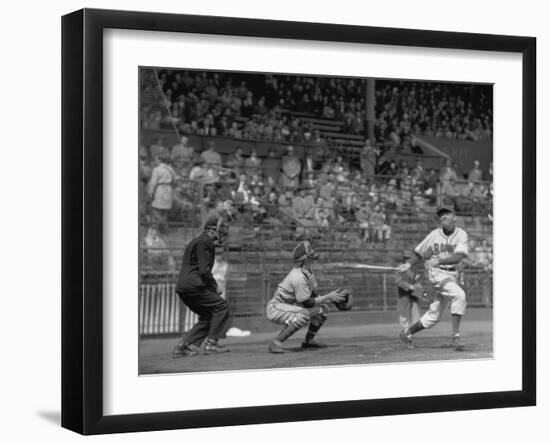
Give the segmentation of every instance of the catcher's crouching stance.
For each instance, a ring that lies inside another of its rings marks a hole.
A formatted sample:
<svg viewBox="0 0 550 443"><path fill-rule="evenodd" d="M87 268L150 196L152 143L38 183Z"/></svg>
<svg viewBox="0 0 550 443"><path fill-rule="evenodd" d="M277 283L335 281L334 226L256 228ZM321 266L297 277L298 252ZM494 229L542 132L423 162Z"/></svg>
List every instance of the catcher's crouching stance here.
<svg viewBox="0 0 550 443"><path fill-rule="evenodd" d="M317 285L315 277L310 268L312 261L318 259L318 255L307 240L297 245L293 252L295 264L293 268L278 286L273 297L267 305L266 310L267 318L272 322L285 325L277 337L269 344L268 351L272 353L281 353L285 352L282 345L289 337L302 328L309 324L304 341L301 345L301 349L325 347L314 338L326 320L328 309L328 303L335 303L340 310L351 309L351 294L345 290L336 290L319 297L315 292Z"/></svg>

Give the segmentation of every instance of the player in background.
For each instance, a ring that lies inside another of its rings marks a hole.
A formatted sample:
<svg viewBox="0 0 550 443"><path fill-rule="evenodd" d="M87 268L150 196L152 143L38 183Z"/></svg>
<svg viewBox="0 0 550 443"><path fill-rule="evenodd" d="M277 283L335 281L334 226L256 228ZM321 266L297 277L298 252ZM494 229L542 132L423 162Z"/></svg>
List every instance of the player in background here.
<svg viewBox="0 0 550 443"><path fill-rule="evenodd" d="M441 208L436 212L440 222L440 227L430 232L414 250L414 255L405 263L398 267L398 272L407 272L419 261L423 259L429 281L433 284L435 291L434 299L428 311L416 322L402 331L400 335L401 342L412 348L412 336L421 330L430 328L439 322L442 313L449 304L452 318L452 329L451 346L457 350L463 350L464 346L460 337L460 329L461 321L466 309L466 296L464 291L457 282L458 274L458 265L468 254L468 235L463 229L456 226L456 216L453 210L448 208Z"/></svg>
<svg viewBox="0 0 550 443"><path fill-rule="evenodd" d="M272 298L268 303L266 309L267 318L274 323L282 324L283 328L277 336L268 346L268 352L279 354L285 352L283 344L287 339L304 326L309 325L305 338L301 346L302 349L315 348L320 348L325 346L314 339L327 317L328 303L336 303L344 301L344 297L336 290L319 297L315 292L317 283L311 268L312 262L318 259L318 255L307 240L298 244L293 251L294 265L292 269L278 286Z"/></svg>
<svg viewBox="0 0 550 443"><path fill-rule="evenodd" d="M417 294L424 291L420 282L421 276L417 269L412 267L408 271L395 273L395 282L397 286L398 297L397 306L397 310L401 327L404 330L419 320L420 316L419 300ZM403 261L406 262L412 257L412 252L405 250L403 253Z"/></svg>
<svg viewBox="0 0 550 443"><path fill-rule="evenodd" d="M207 219L205 223L203 232L189 243L185 249L181 269L176 286L176 292L181 300L188 308L199 316L199 321L187 332L174 349L172 354L173 358L192 356L200 353L211 354L224 353L229 351L227 347L218 345L218 339L225 338L230 319L228 305L225 299L221 296L222 292L217 283L212 273L215 257L215 247L223 244L228 232L228 225L223 218L215 216Z"/></svg>

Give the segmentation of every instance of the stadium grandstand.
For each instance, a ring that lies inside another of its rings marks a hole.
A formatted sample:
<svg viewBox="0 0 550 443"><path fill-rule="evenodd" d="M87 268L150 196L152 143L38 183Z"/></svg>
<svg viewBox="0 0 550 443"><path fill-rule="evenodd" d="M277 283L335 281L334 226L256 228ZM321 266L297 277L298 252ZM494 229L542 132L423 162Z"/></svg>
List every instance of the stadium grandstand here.
<svg viewBox="0 0 550 443"><path fill-rule="evenodd" d="M492 206L492 85L267 74L140 68L140 143L139 148L140 212L140 326L142 334L173 333L184 330L186 314L181 312L173 288L185 244L200 231L202 221L211 214L223 214L231 220L229 241L219 255L228 266L226 294L235 316L250 325L264 316L265 303L291 263L291 251L298 240L309 238L322 254L322 287L347 286L354 290L357 310L395 310L395 290L392 273L357 271L344 274L330 263L343 262L397 264L404 248L410 248L438 223L434 214L438 206L453 206L459 217L458 224L470 232L471 254L462 271L463 284L468 288L470 305L491 306L492 298Z"/></svg>

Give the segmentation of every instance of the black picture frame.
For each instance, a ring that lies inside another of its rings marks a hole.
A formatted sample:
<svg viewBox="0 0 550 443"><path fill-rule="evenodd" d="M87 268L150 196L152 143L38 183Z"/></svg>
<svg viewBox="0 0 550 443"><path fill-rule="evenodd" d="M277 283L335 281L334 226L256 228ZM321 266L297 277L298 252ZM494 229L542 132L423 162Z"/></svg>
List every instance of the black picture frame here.
<svg viewBox="0 0 550 443"><path fill-rule="evenodd" d="M536 404L536 287L536 38L528 37L382 28L357 26L157 13L83 9L62 17L62 346L62 426L82 434L95 434L329 419L525 406ZM277 38L435 48L447 48L518 53L522 55L522 112L523 203L522 312L522 389L514 391L416 397L248 407L106 416L103 411L103 299L103 144L103 31L107 28Z"/></svg>

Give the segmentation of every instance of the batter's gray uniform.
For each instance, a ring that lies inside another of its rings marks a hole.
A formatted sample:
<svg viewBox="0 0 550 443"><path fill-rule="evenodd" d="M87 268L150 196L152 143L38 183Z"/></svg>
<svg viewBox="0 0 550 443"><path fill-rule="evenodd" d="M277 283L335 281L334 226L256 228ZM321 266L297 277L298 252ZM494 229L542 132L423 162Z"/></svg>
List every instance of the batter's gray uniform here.
<svg viewBox="0 0 550 443"><path fill-rule="evenodd" d="M450 308L451 314L464 315L466 307L466 296L464 291L457 282L458 276L458 269L456 264L452 265L441 265L433 267L427 270L427 277L434 287L435 291L434 301L430 306L429 310L422 316L420 320L424 328L429 328L435 325L439 320L443 311L450 303ZM442 259L450 257L457 253L461 253L468 254L468 234L462 229L456 226L454 231L447 236L441 228L433 230L414 250L419 256L426 258L435 258Z"/></svg>

